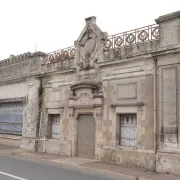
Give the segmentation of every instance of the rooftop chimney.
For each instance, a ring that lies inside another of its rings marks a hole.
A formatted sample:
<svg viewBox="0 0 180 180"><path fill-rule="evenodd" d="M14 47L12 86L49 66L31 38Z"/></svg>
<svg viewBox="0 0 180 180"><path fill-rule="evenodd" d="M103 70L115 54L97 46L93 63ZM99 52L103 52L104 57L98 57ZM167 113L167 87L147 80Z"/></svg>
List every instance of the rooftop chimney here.
<svg viewBox="0 0 180 180"><path fill-rule="evenodd" d="M92 17L89 17L85 19L87 25L88 24L96 24L96 17L94 16L90 16Z"/></svg>

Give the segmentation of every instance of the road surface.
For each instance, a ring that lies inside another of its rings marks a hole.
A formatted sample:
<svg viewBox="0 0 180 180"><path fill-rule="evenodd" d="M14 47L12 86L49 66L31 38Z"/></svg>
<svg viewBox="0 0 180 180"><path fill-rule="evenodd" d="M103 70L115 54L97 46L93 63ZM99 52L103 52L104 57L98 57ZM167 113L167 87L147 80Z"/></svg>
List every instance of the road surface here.
<svg viewBox="0 0 180 180"><path fill-rule="evenodd" d="M56 164L44 162L40 162L35 160L20 157L16 156L8 156L0 155L0 180L125 180L125 179L115 176L108 175L95 172L86 170L69 167L64 166Z"/></svg>

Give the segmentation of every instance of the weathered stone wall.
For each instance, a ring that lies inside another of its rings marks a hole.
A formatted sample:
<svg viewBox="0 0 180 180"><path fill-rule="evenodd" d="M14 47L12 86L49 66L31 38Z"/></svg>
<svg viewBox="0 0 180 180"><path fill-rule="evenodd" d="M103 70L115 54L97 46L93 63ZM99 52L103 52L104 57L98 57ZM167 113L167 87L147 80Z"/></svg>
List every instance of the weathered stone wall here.
<svg viewBox="0 0 180 180"><path fill-rule="evenodd" d="M103 150L104 155L101 160L107 163L119 165L126 167L136 168L145 169L150 171L154 171L154 155L153 151L140 151L124 149L120 148L108 147L104 147L104 152Z"/></svg>
<svg viewBox="0 0 180 180"><path fill-rule="evenodd" d="M77 147L78 119L80 114L90 114L94 116L95 124L95 159L114 164L130 167L135 167L150 170L156 170L159 172L179 174L180 172L177 166L180 166L179 161L179 140L180 136L179 131L179 94L180 50L179 46L180 42L179 34L180 24L180 12L160 17L155 21L159 24L160 32L159 39L154 39L150 41L116 47L117 48L105 48L107 42L108 36L97 26L95 17L87 18L85 27L75 43L75 47L49 54L39 52L31 54L27 54L16 57L12 56L8 59L0 63L0 102L10 99L24 98L24 112L23 131L22 138L16 139L17 141L21 139L21 148L34 151L58 154L69 156L77 156ZM136 147L128 147L119 145L119 115L132 113L137 115L136 134ZM53 139L49 137L49 114L60 114L60 122L59 126L60 134L59 138ZM157 115L157 155L154 154L154 111ZM154 85L157 91L157 98L155 102L157 105L157 109L153 106L154 100ZM1 139L12 138L4 135ZM157 66L155 70L155 62L157 62ZM155 168L155 157L157 166Z"/></svg>
<svg viewBox="0 0 180 180"><path fill-rule="evenodd" d="M10 58L4 60L0 62L0 103L5 103L3 102L9 103L18 101L22 101L24 106L23 118L23 122L22 137L26 139L24 139L17 137L10 136L6 135L2 138L6 137L6 140L9 145L14 145L11 139L17 139L17 146L21 146L21 147L26 149L35 150L34 146L35 142L30 146L26 138L32 137L36 138L37 131L38 115L38 110L39 98L37 97L38 91L32 88L33 83L28 80L32 79L36 79L33 76L39 75L41 67L41 62L45 54L40 52L33 53L35 54L30 53L26 53L19 56L15 56L11 55ZM29 136L28 132L35 135ZM22 139L22 143L18 143L21 141ZM36 91L35 94L32 92ZM1 142L4 143L3 139ZM33 122L34 124L29 123Z"/></svg>
<svg viewBox="0 0 180 180"><path fill-rule="evenodd" d="M157 105L158 109L157 114L157 137L158 145L157 162L157 166L156 171L166 173L176 174L180 175L179 166L180 166L179 159L179 153L180 149L179 142L179 105L180 101L179 96L179 88L180 86L179 81L180 65L179 67L180 57L179 49L180 37L179 39L180 22L179 18L180 14L179 12L175 12L164 16L159 17L156 21L160 24L161 33L160 34L160 51L155 53L157 62Z"/></svg>
<svg viewBox="0 0 180 180"><path fill-rule="evenodd" d="M17 98L24 97L28 96L27 95L28 90L27 83L24 81L18 81L20 82L16 82L7 84L1 84L0 87L0 98L1 100Z"/></svg>
<svg viewBox="0 0 180 180"><path fill-rule="evenodd" d="M73 78L73 74L70 72L71 73L63 74L59 73L57 74L48 76L43 78L42 82L43 86L43 105L42 109L43 113L43 117L41 122L40 134L40 138L41 138L38 142L38 151L43 152L49 152L59 154L71 155L71 129L69 121L70 121L68 116L67 114L68 98L70 93L69 86L70 85L72 85ZM48 114L56 114L54 113L60 114L60 124L59 128L60 128L61 135L58 139L54 140L48 139Z"/></svg>

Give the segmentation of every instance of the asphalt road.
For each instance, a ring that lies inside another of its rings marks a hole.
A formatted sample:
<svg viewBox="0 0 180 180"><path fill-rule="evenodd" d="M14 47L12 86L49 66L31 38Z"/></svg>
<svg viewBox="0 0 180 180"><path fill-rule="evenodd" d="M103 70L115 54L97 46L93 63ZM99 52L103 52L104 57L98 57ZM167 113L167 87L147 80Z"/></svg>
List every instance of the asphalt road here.
<svg viewBox="0 0 180 180"><path fill-rule="evenodd" d="M125 179L115 176L108 175L90 171L86 170L68 167L51 163L41 162L34 160L26 158L24 158L16 156L4 156L0 155L0 180L125 180Z"/></svg>

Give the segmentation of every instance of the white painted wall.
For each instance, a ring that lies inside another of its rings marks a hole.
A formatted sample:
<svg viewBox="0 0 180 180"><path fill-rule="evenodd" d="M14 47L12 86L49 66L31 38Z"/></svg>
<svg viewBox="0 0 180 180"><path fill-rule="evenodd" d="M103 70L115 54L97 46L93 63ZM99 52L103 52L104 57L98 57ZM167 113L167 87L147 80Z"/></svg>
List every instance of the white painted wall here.
<svg viewBox="0 0 180 180"><path fill-rule="evenodd" d="M0 99L15 98L23 97L27 96L27 92L28 88L27 87L27 83L25 82L18 82L20 83L8 84L4 85L0 85Z"/></svg>

